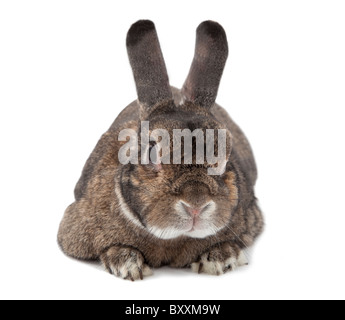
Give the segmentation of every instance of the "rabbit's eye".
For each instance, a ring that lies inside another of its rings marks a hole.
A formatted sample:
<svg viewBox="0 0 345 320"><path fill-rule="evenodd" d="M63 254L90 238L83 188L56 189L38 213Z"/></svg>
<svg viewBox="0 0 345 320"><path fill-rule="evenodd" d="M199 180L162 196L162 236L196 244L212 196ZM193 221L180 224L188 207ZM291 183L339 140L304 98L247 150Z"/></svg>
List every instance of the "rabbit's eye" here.
<svg viewBox="0 0 345 320"><path fill-rule="evenodd" d="M158 155L157 144L155 142L151 142L150 144L149 151L149 160L151 164L157 164L158 160Z"/></svg>

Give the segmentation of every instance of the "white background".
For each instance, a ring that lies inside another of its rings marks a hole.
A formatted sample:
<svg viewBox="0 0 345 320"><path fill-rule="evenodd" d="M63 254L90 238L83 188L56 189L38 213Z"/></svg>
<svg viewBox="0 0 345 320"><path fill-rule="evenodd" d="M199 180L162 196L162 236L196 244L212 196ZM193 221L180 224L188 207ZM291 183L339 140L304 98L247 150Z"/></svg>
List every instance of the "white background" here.
<svg viewBox="0 0 345 320"><path fill-rule="evenodd" d="M0 1L0 131L1 135L0 180L0 298L5 299L311 299L344 299L345 271L344 244L345 240L344 175L345 55L345 1L275 1L148 1ZM131 283L111 277L96 264L78 262L63 256L55 242L58 226L66 207L73 202L73 190L85 162L98 140L122 109L137 97L125 47L126 33L131 24L141 18L152 19L156 24L172 85L180 87L184 81L194 54L195 30L200 22L210 19L220 22L228 33L230 53L217 101L225 107L249 137L257 159L260 177L257 186L257 195L266 218L266 231L255 246L249 267L220 277L193 274L187 270L156 269L154 276L141 282Z"/></svg>

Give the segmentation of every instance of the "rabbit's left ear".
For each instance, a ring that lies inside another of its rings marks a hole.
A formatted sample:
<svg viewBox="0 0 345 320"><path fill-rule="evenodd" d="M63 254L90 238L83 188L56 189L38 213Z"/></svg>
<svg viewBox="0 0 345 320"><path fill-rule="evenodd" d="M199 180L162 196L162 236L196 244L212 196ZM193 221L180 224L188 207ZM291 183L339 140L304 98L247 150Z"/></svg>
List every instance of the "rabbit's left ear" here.
<svg viewBox="0 0 345 320"><path fill-rule="evenodd" d="M165 100L172 100L172 94L164 59L161 50L154 23L148 20L141 20L132 25L127 35L127 49L130 62L133 72L135 80L139 102L146 112L147 111L156 104Z"/></svg>
<svg viewBox="0 0 345 320"><path fill-rule="evenodd" d="M226 34L222 26L215 22L211 21L206 21L201 23L197 30L196 46L194 59L187 79L183 87L182 92L184 99L192 102L209 109L214 105L217 95L219 85L223 72L228 55L228 46Z"/></svg>

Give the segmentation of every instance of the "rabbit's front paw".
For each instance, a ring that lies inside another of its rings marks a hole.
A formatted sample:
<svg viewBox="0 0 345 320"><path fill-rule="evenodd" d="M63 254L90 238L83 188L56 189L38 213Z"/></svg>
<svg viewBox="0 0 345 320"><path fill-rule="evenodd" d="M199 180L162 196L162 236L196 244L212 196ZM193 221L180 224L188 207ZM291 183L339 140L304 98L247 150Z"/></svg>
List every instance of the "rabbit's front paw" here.
<svg viewBox="0 0 345 320"><path fill-rule="evenodd" d="M192 271L199 273L204 273L212 275L222 275L228 271L232 271L236 269L241 266L248 265L248 260L245 254L242 250L236 250L229 244L223 244L213 248L209 251L199 257L198 261L191 265Z"/></svg>
<svg viewBox="0 0 345 320"><path fill-rule="evenodd" d="M149 276L153 274L152 270L145 263L143 255L138 251L134 249L125 247L114 246L109 249L104 253L100 257L101 261L105 267L110 273L115 275L123 279L128 280L134 281L139 279L143 280L144 276Z"/></svg>

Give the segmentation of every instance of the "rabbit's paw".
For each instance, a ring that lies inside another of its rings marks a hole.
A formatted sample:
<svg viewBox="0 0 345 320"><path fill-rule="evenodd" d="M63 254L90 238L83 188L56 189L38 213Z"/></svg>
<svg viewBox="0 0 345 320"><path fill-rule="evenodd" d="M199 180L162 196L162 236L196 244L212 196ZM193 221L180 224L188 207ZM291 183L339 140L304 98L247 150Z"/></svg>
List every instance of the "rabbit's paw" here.
<svg viewBox="0 0 345 320"><path fill-rule="evenodd" d="M248 265L248 260L245 254L242 250L236 250L229 244L223 244L213 248L209 251L199 257L198 261L191 264L192 271L200 274L204 273L212 275L222 275L228 271L232 271L236 269L241 266Z"/></svg>
<svg viewBox="0 0 345 320"><path fill-rule="evenodd" d="M134 281L139 279L143 280L144 276L149 276L153 274L152 270L145 263L143 255L137 250L130 248L126 247L114 246L109 249L101 255L100 259L104 266L110 273L115 275L123 279L128 280Z"/></svg>

